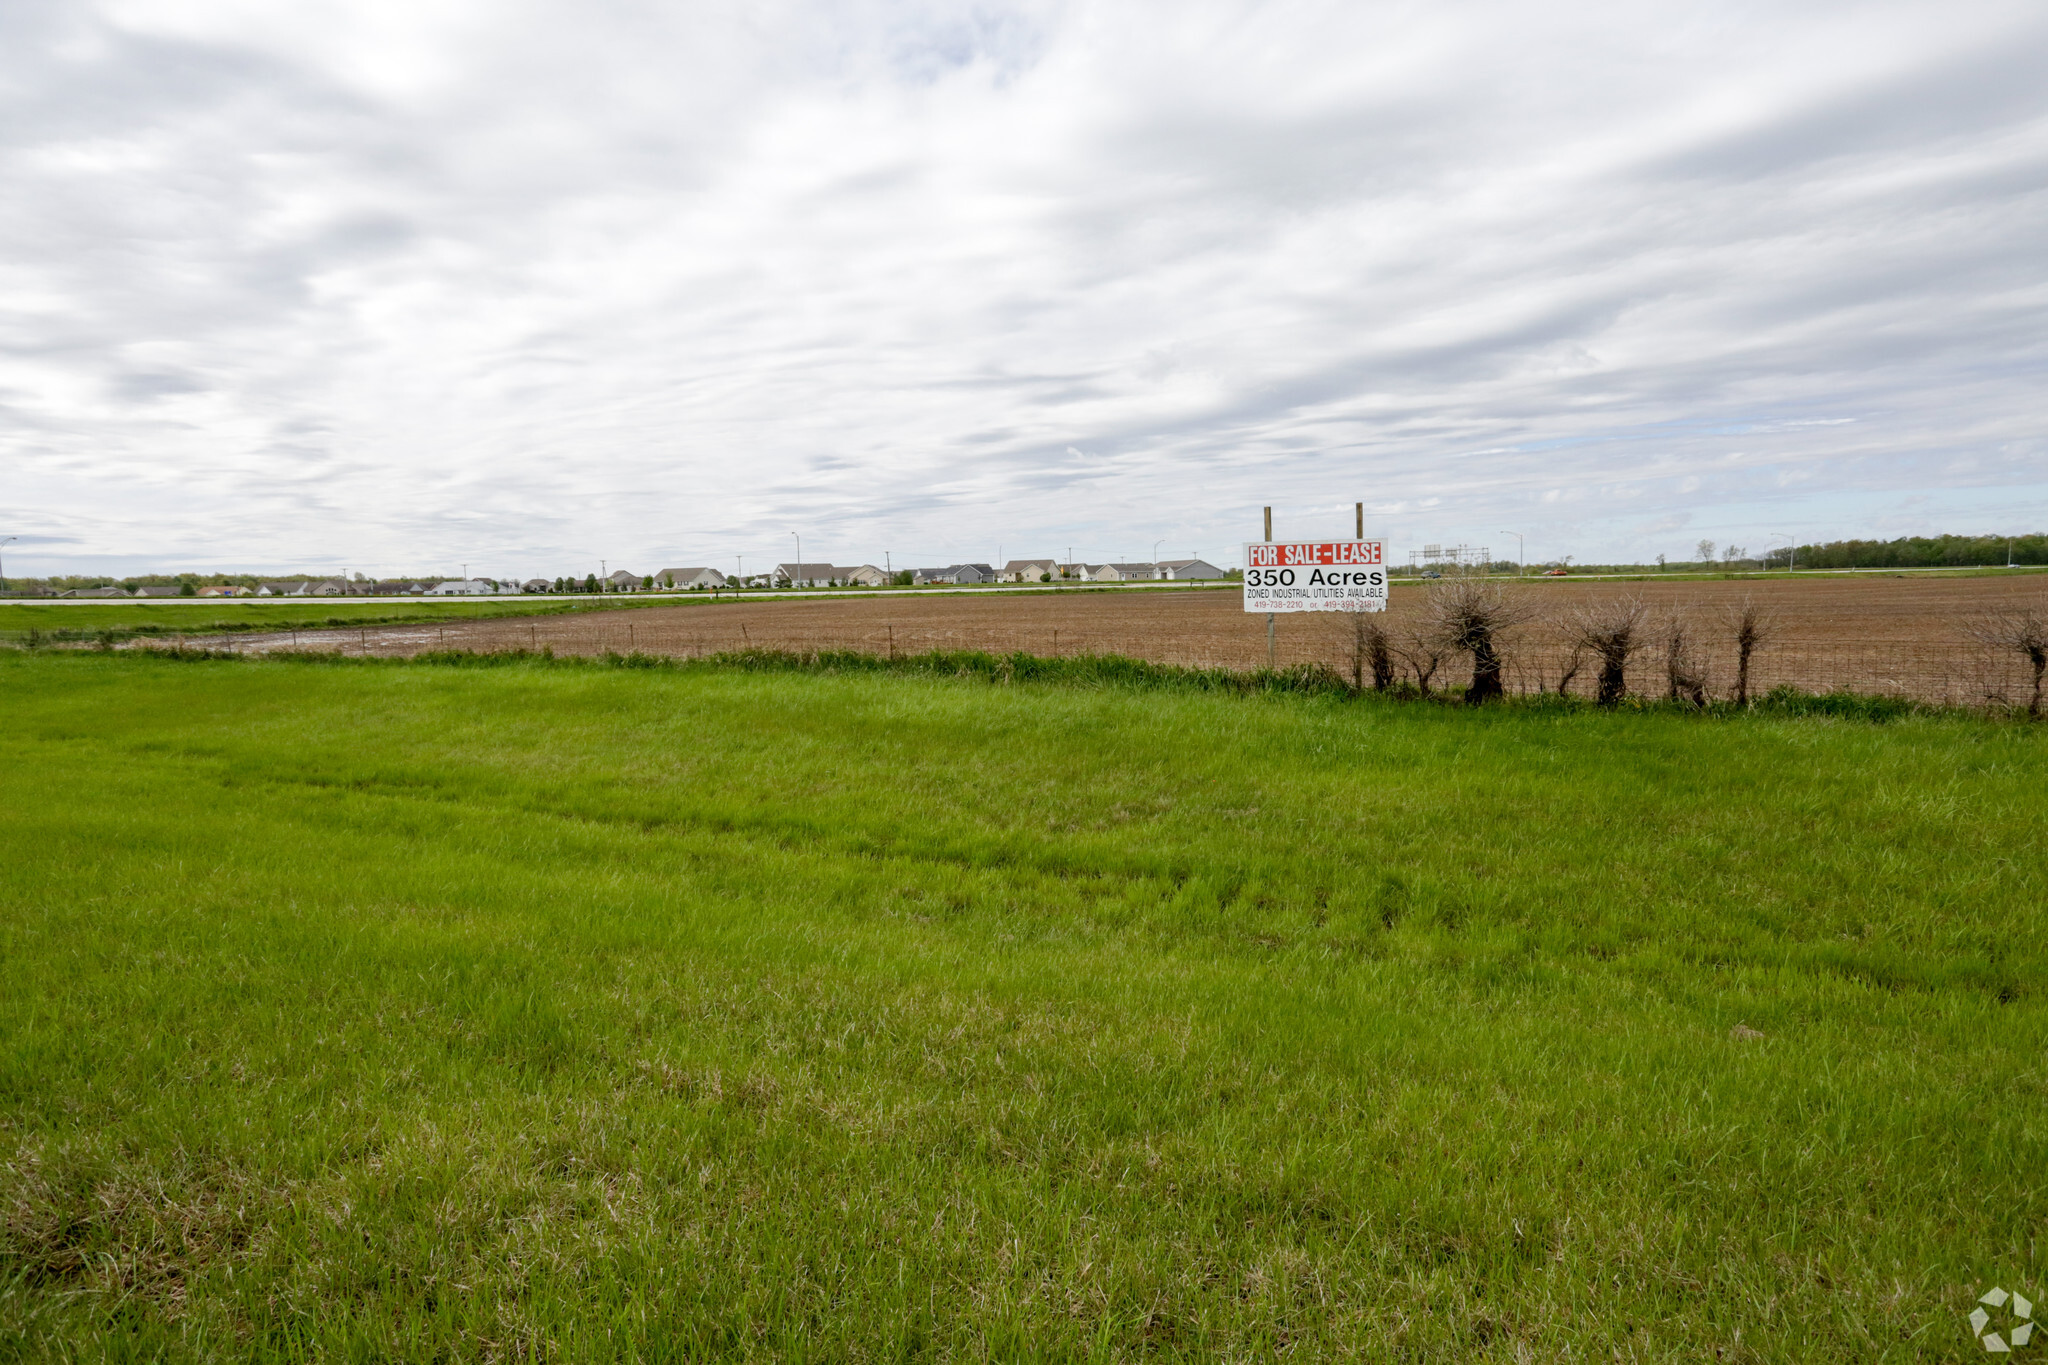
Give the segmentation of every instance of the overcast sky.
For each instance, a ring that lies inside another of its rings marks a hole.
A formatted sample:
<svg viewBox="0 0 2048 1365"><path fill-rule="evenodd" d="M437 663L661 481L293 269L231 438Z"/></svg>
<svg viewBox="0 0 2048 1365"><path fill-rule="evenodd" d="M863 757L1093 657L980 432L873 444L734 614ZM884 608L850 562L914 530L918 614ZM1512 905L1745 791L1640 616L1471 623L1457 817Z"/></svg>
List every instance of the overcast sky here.
<svg viewBox="0 0 2048 1365"><path fill-rule="evenodd" d="M2048 7L2024 3L1133 4L443 3L438 0L9 0L0 7L0 526L8 574L187 568L554 574L793 558L920 565L1020 555L1121 559L1195 553L1232 565L1270 502L1281 538L1350 534L1355 500L1398 555L1426 541L1483 543L1530 559L1689 556L1694 542L2048 528Z"/></svg>

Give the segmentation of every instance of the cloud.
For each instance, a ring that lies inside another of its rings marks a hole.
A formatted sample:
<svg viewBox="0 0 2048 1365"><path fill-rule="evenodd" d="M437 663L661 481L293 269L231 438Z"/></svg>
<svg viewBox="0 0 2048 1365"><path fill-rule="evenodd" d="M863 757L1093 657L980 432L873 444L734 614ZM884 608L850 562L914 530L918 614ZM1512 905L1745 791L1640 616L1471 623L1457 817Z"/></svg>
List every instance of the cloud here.
<svg viewBox="0 0 2048 1365"><path fill-rule="evenodd" d="M2048 19L2026 4L1720 6L884 4L23 3L0 11L0 527L40 535L46 569L105 559L565 573L595 559L649 564L777 555L789 530L832 558L948 561L1037 545L1097 554L1163 535L1227 558L1271 503L1283 534L1342 534L1362 497L1397 544L1528 534L1530 558L1656 553L1671 531L1756 538L1761 520L1807 536L1924 530L1904 500L1931 490L1957 530L2048 518L2038 395L2048 354L2048 91Z"/></svg>

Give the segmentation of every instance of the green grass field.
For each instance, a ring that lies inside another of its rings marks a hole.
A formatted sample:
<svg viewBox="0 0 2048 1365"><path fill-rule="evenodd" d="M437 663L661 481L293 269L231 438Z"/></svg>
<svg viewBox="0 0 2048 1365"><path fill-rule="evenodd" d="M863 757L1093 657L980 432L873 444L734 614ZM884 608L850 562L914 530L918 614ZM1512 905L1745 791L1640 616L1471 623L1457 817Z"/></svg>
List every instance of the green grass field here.
<svg viewBox="0 0 2048 1365"><path fill-rule="evenodd" d="M373 625L537 615L584 609L608 610L627 605L673 605L691 598L577 600L574 604L543 596L395 601L183 599L33 602L0 602L0 638L21 641L30 631L56 638L88 638L105 632L117 638L144 635L169 636L220 632L309 629L333 625Z"/></svg>
<svg viewBox="0 0 2048 1365"><path fill-rule="evenodd" d="M1963 1318L1993 1283L2042 1295L2047 730L2009 722L1459 708L1332 697L715 667L356 665L0 653L0 744L0 1356L199 1360L817 1359L1949 1360L1980 1353Z"/></svg>
<svg viewBox="0 0 2048 1365"><path fill-rule="evenodd" d="M528 596L354 601L346 599L197 599L0 601L0 642L28 643L32 631L41 639L66 640L281 630L435 622L545 615L594 610L611 611L760 602L810 594L781 592L623 594L599 597ZM1153 591L1143 586L1098 585L1060 587L1059 592L1091 594ZM886 588L857 590L863 594L892 593L907 595L960 591L948 588ZM1238 591L1232 586L1182 585L1173 591Z"/></svg>

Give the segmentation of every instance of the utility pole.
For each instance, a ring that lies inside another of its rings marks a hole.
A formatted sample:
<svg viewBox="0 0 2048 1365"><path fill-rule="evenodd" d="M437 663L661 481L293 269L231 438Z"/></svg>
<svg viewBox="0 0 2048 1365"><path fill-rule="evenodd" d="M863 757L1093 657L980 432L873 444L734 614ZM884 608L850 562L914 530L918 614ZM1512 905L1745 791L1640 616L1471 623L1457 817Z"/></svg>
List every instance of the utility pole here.
<svg viewBox="0 0 2048 1365"><path fill-rule="evenodd" d="M0 537L0 547L18 540L18 536L7 536L5 537ZM5 584L4 563L0 563L0 589L4 589Z"/></svg>
<svg viewBox="0 0 2048 1365"><path fill-rule="evenodd" d="M792 569L791 581L793 589L800 590L801 585L798 577L803 571L801 556L801 543L800 534L793 531L791 532L796 544L796 561Z"/></svg>
<svg viewBox="0 0 2048 1365"><path fill-rule="evenodd" d="M1515 536L1518 542L1518 577L1523 575L1525 571L1525 543L1522 533L1511 531L1504 531L1500 533Z"/></svg>
<svg viewBox="0 0 2048 1365"><path fill-rule="evenodd" d="M1276 613L1268 612L1265 617L1268 630L1268 667L1271 672L1276 666ZM1272 527L1272 509L1267 505L1264 509L1263 538L1266 543L1271 543L1273 538Z"/></svg>

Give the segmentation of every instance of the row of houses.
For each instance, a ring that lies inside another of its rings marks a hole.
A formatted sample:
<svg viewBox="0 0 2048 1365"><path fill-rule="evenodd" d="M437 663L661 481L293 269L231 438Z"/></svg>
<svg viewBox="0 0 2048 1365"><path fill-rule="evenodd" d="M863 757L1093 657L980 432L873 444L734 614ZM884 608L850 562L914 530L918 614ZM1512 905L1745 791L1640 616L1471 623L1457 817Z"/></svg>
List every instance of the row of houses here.
<svg viewBox="0 0 2048 1365"><path fill-rule="evenodd" d="M1018 583L1174 581L1199 581L1226 577L1224 570L1199 558L1139 563L1064 563L1050 559L1011 560L999 570L983 562L912 571L912 583Z"/></svg>
<svg viewBox="0 0 2048 1365"><path fill-rule="evenodd" d="M217 584L194 586L179 583L75 589L59 595L70 598L230 597L463 596L592 591L622 592L712 590L738 586L818 588L879 587L906 580L912 585L947 585L1167 581L1196 581L1225 578L1224 570L1199 558L1139 563L1064 563L1051 559L1016 559L999 569L983 561L892 572L869 564L845 566L816 562L781 562L768 574L739 578L707 566L667 568L648 576L621 569L600 577L548 579L534 578L519 582L483 578L361 581L340 578L279 580L255 585Z"/></svg>
<svg viewBox="0 0 2048 1365"><path fill-rule="evenodd" d="M999 569L983 561L897 571L895 576L915 585L1019 584L1072 582L1196 581L1222 579L1226 571L1205 561L1194 558L1144 563L1064 563L1051 559L1015 559ZM845 566L821 562L787 562L776 564L769 575L749 576L742 585L809 588L880 587L891 583L892 572L873 565ZM677 590L731 587L743 581L708 567L667 569L645 578L624 570L613 573L606 582L612 591Z"/></svg>
<svg viewBox="0 0 2048 1365"><path fill-rule="evenodd" d="M544 580L531 580L526 586L483 579L355 581L334 578L264 582L254 586L235 584L211 584L189 587L180 583L140 585L131 590L115 586L73 589L56 595L62 598L99 599L174 598L192 596L204 598L262 597L419 596L483 595L545 590Z"/></svg>

